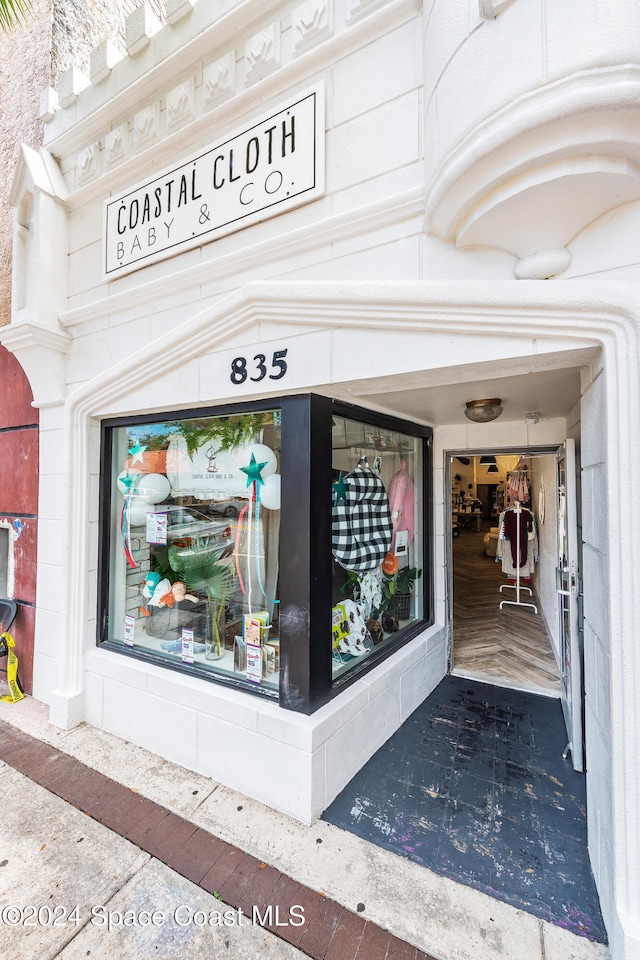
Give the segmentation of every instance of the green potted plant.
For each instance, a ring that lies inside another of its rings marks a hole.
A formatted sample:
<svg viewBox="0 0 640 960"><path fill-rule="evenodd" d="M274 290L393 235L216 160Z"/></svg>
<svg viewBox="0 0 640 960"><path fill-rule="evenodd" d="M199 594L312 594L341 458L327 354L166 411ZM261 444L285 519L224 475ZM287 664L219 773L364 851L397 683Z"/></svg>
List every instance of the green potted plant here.
<svg viewBox="0 0 640 960"><path fill-rule="evenodd" d="M207 543L195 543L188 551L172 546L168 548L169 564L190 590L205 592L208 600L211 623L211 631L210 648L206 655L206 659L219 659L224 654L223 639L221 628L224 624L224 616L227 604L234 587L235 575L233 566L220 560L221 554L225 548Z"/></svg>
<svg viewBox="0 0 640 960"><path fill-rule="evenodd" d="M388 610L397 614L399 620L409 619L411 608L411 599L415 582L421 575L422 570L415 567L406 566L398 570L394 577L387 580L387 584L383 586L383 593L389 597L389 603Z"/></svg>

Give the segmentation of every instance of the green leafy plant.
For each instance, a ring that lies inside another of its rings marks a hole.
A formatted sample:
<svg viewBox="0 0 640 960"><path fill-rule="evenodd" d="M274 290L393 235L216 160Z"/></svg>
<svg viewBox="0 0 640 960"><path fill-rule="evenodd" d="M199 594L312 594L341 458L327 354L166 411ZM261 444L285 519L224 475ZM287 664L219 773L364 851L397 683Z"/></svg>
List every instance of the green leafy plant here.
<svg viewBox="0 0 640 960"><path fill-rule="evenodd" d="M18 26L26 26L33 11L33 5L32 0L6 0L0 4L0 31L8 32Z"/></svg>
<svg viewBox="0 0 640 960"><path fill-rule="evenodd" d="M421 576L422 570L415 567L403 567L393 576L384 576L382 587L383 601L376 613L377 618L384 612L393 613L398 611L400 598L411 594L416 580Z"/></svg>
<svg viewBox="0 0 640 960"><path fill-rule="evenodd" d="M248 414L206 419L172 421L166 425L174 429L184 437L190 458L194 455L200 447L210 443L216 445L216 452L226 451L252 442L269 417L267 413L248 413Z"/></svg>
<svg viewBox="0 0 640 960"><path fill-rule="evenodd" d="M414 587L415 581L422 575L422 570L415 567L407 567L400 568L395 577L395 594L408 594L412 592Z"/></svg>
<svg viewBox="0 0 640 960"><path fill-rule="evenodd" d="M222 643L221 628L227 603L233 590L235 579L233 566L220 560L222 554L228 547L213 544L203 539L199 538L194 540L191 546L187 549L170 546L168 550L168 559L170 567L186 585L189 590L206 592L211 619L211 651L220 656L222 652Z"/></svg>

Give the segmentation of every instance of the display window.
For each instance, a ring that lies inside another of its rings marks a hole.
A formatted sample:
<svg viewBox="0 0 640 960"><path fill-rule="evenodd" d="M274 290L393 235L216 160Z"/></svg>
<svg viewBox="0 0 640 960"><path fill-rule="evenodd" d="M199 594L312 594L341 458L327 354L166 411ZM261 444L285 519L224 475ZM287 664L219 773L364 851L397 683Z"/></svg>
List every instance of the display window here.
<svg viewBox="0 0 640 960"><path fill-rule="evenodd" d="M109 641L161 661L277 691L279 664L278 568L280 513L280 409L270 409L231 415L167 419L112 427L109 433L112 497L109 572Z"/></svg>
<svg viewBox="0 0 640 960"><path fill-rule="evenodd" d="M422 444L419 438L398 430L334 415L332 425L332 557L332 678L336 679L358 666L374 653L399 640L423 617L424 604L423 591L414 587L422 577L424 563L422 501Z"/></svg>
<svg viewBox="0 0 640 960"><path fill-rule="evenodd" d="M275 699L284 708L310 714L431 623L429 510L430 429L306 393L250 404L104 420L102 430L98 645L104 649Z"/></svg>

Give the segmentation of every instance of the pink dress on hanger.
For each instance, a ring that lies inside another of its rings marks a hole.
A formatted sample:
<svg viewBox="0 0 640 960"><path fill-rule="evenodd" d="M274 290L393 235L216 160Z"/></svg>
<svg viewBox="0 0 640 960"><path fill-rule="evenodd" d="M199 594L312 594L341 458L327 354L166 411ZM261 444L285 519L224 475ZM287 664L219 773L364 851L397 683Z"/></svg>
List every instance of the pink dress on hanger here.
<svg viewBox="0 0 640 960"><path fill-rule="evenodd" d="M401 468L390 480L388 494L391 512L393 528L392 551L395 552L396 544L396 535L399 530L408 530L408 545L412 542L414 535L414 484L406 469L406 462L403 458L401 462Z"/></svg>

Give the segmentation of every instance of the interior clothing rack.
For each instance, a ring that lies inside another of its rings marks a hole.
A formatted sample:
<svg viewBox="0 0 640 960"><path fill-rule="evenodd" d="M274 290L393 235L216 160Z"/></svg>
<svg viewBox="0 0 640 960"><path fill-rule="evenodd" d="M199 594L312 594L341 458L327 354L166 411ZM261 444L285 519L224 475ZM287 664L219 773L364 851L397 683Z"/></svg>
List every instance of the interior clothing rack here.
<svg viewBox="0 0 640 960"><path fill-rule="evenodd" d="M520 516L522 512L522 506L519 501L515 501L510 508L518 515L518 521L516 525L516 580L515 584L502 584L499 588L501 592L506 589L516 589L516 600L502 600L499 605L500 610L506 605L511 605L531 607L537 615L538 611L537 604L521 600L521 593L526 591L532 598L533 592L531 588L526 586L521 586L520 561L520 543L521 531Z"/></svg>

